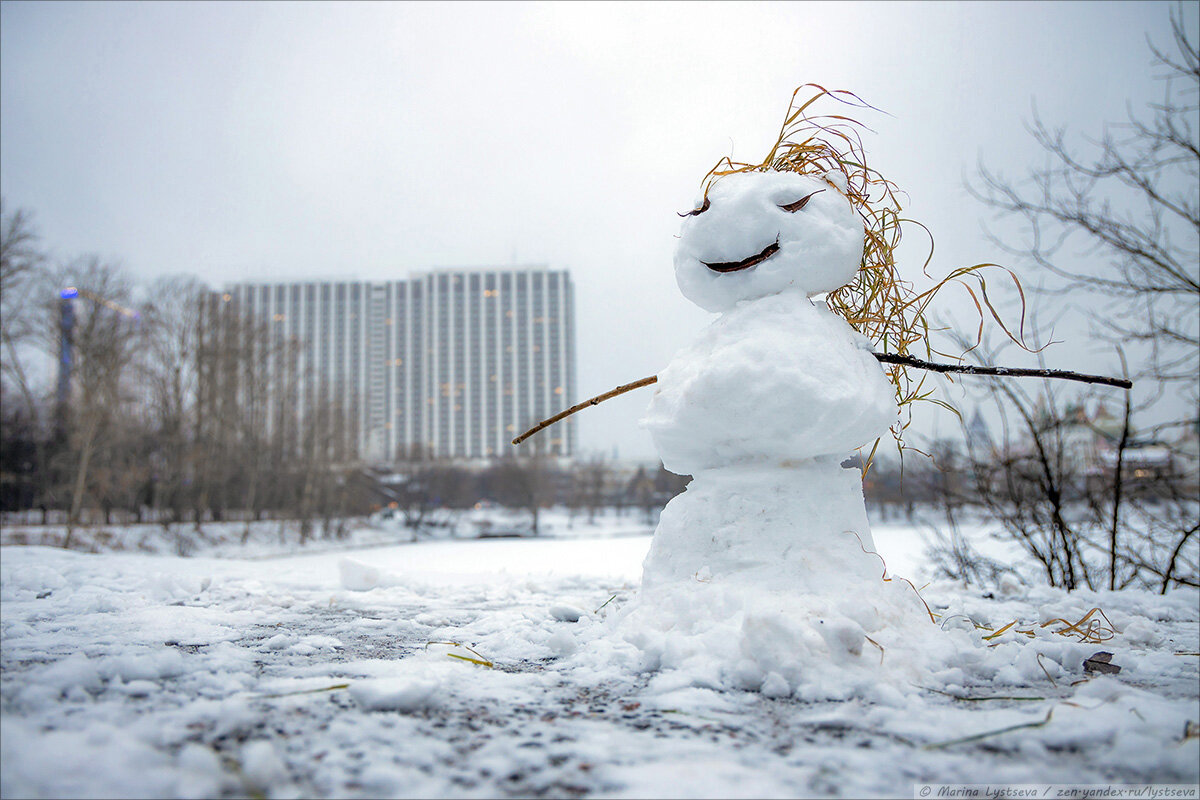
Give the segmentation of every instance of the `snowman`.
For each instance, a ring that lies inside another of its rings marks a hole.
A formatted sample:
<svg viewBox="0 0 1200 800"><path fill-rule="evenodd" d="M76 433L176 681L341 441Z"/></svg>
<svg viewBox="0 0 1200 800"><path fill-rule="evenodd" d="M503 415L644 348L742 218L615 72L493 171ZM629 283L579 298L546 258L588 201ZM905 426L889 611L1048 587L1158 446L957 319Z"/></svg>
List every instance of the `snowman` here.
<svg viewBox="0 0 1200 800"><path fill-rule="evenodd" d="M889 576L870 534L859 470L842 466L849 455L901 426L898 411L927 396L908 368L1011 377L1059 378L1130 388L1129 380L1064 371L935 363L911 355L923 345L927 352L925 308L941 288L958 283L991 310L979 272L992 264L958 268L922 294L900 278L894 258L902 220L896 186L866 165L856 121L844 116L807 117L806 108L825 97L859 108L872 108L855 95L810 84L796 89L778 140L763 163L743 165L724 158L707 176L704 190L684 219L673 264L683 296L719 317L659 374L617 387L544 420L512 441L515 445L577 411L643 386L658 384L642 424L651 435L666 469L693 479L664 509L650 545L638 595L603 622L604 636L590 640L587 651L597 658L637 659L667 693L688 686L758 690L765 695L820 699L857 697L899 703L920 677L962 659L979 642L962 632L943 631L911 582ZM992 318L1016 344L1033 352L993 311ZM815 90L807 101L796 102L804 89Z"/></svg>
<svg viewBox="0 0 1200 800"><path fill-rule="evenodd" d="M761 581L786 572L790 581L815 588L834 582L878 579L879 563L856 557L874 548L866 518L859 471L840 466L854 450L886 434L898 417L894 388L873 355L872 343L812 296L832 292L851 280L861 264L865 225L843 193L841 176L746 170L720 178L684 221L675 260L676 277L683 295L703 308L722 315L659 374L657 388L644 421L668 470L694 476L687 490L665 510L644 572L646 589L701 572Z"/></svg>
<svg viewBox="0 0 1200 800"><path fill-rule="evenodd" d="M719 317L661 373L644 422L668 471L694 476L687 489L664 508L645 562L641 590L623 625L627 639L643 649L649 669L682 669L703 685L732 685L775 695L828 691L830 675L857 665L877 670L888 633L908 628L924 614L912 587L886 579L868 527L859 469L841 466L854 451L886 434L898 418L896 391L873 354L872 343L827 307L821 297L852 281L864 261L865 224L843 170L823 170L801 161L798 169L751 168L718 174L685 217L673 266L683 296Z"/></svg>

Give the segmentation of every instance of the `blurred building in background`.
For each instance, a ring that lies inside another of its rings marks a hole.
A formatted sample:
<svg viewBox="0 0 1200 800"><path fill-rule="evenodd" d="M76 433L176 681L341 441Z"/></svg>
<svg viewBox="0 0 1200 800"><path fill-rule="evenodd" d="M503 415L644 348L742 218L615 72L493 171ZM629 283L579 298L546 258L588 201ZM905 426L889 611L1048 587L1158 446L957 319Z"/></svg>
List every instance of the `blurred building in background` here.
<svg viewBox="0 0 1200 800"><path fill-rule="evenodd" d="M261 379L275 392L289 379L301 409L319 400L332 404L345 421L359 459L372 463L393 463L417 458L488 459L513 450L510 439L535 423L572 405L575 388L574 286L568 271L533 266L507 269L440 269L389 282L339 281L230 283L220 295L221 302L244 310L267 327L273 347L263 361ZM546 455L569 457L576 447L573 419L547 430L538 444Z"/></svg>

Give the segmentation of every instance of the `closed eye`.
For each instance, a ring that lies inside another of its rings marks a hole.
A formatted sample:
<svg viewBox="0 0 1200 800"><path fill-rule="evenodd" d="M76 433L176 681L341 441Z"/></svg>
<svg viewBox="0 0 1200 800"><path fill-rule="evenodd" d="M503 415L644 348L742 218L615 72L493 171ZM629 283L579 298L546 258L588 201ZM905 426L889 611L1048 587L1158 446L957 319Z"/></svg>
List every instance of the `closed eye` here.
<svg viewBox="0 0 1200 800"><path fill-rule="evenodd" d="M804 208L805 206L814 195L825 191L822 189L812 193L792 203L778 205L781 209L793 213Z"/></svg>
<svg viewBox="0 0 1200 800"><path fill-rule="evenodd" d="M710 200L706 195L700 208L692 210L688 212L683 212L678 214L679 216L684 217L699 215L701 213L707 210L710 206Z"/></svg>

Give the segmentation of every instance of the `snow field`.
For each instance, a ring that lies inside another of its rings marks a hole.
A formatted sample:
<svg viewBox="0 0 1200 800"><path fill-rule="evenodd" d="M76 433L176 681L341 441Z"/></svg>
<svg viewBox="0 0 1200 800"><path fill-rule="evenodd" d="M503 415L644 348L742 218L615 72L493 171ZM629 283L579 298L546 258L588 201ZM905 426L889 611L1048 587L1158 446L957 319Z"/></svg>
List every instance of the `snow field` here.
<svg viewBox="0 0 1200 800"><path fill-rule="evenodd" d="M366 522L349 521L345 537L326 537L319 522L309 539L301 545L298 521L251 521L247 537L245 522L204 522L198 532L192 522L173 524L168 528L156 523L97 525L75 529L71 549L86 552L139 552L149 554L244 558L271 557L299 552L321 552L407 543L413 540L413 532L400 521L376 515ZM594 538L650 534L655 524L639 511L616 514L605 508L590 521L586 512L577 513L573 519L568 509L556 507L544 510L539 521L540 535L549 538ZM516 531L528 536L529 513L498 508L465 511L442 510L429 515L417 539L475 539L490 531ZM61 548L66 538L65 525L41 525L6 522L0 524L0 545L38 545Z"/></svg>
<svg viewBox="0 0 1200 800"><path fill-rule="evenodd" d="M913 682L881 681L866 691L805 699L768 680L759 691L732 690L690 668L646 670L644 651L618 635L650 539L630 537L603 540L444 542L253 561L66 552L37 546L0 548L2 635L0 794L15 796L669 797L911 796L913 782L1196 782L1200 748L1184 727L1200 718L1197 663L1200 633L1197 593L1072 593L1010 585L1007 595L934 582L921 593L945 624L935 635L958 643ZM1101 646L1047 633L1034 639L1008 632L988 648L969 619L996 629L1012 620L1078 619L1098 605L1121 633ZM914 531L876 526L875 539L893 569L916 557L898 546ZM1086 678L1081 662L1100 649L1112 652L1121 674ZM1046 720L1045 724L956 744L952 740ZM899 659L902 644L882 654L867 646L862 659ZM430 641L462 642L494 667L450 657L476 658L472 651ZM1036 700L956 700L952 697L1040 697Z"/></svg>

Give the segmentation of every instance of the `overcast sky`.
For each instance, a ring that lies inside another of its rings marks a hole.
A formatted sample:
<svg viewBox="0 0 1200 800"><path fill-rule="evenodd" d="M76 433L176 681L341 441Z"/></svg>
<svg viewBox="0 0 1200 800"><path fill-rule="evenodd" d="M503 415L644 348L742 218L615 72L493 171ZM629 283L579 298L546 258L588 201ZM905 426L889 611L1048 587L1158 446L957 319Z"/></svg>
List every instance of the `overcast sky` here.
<svg viewBox="0 0 1200 800"><path fill-rule="evenodd" d="M933 229L938 243L934 271L1001 258L980 231L989 213L967 195L962 181L979 159L1013 178L1043 159L1024 128L1034 101L1045 120L1086 134L1161 95L1146 39L1170 46L1167 3L549 3L1 3L0 8L0 187L8 208L30 208L46 245L61 259L92 252L118 262L139 280L184 271L217 286L240 279L392 278L435 267L539 264L570 270L577 284L579 400L657 371L712 318L678 295L671 264L679 211L690 208L705 172L722 156L758 162L773 142L793 89L806 82L850 90L889 114L861 115L875 131L864 140L873 165L911 195L909 212ZM654 455L649 437L636 426L650 389L586 411L578 420L584 448L636 458ZM1061 354L1067 368L1112 369L1110 356L1067 342ZM1196 26L1196 3L1184 6L1189 25ZM915 253L906 267L916 279L920 264Z"/></svg>

